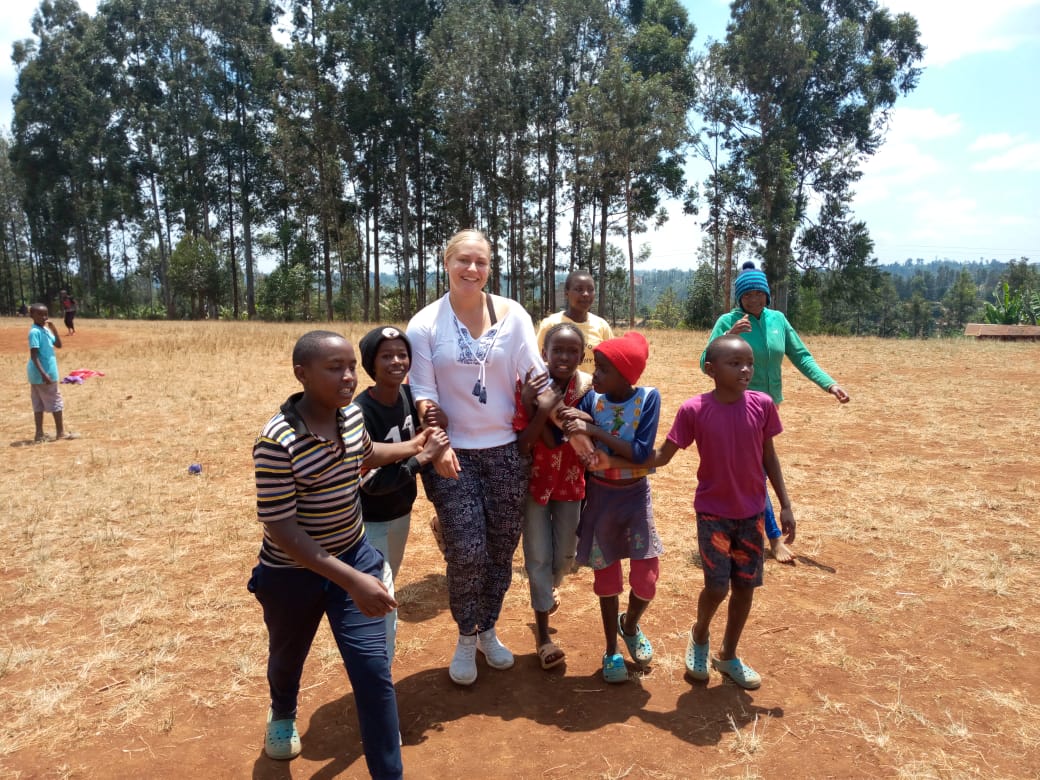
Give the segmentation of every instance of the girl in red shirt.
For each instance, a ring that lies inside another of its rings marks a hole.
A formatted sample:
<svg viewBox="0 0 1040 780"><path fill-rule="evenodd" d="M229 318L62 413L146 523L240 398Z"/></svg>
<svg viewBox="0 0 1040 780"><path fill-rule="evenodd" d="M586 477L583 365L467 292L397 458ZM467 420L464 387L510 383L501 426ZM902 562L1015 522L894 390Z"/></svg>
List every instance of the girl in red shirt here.
<svg viewBox="0 0 1040 780"><path fill-rule="evenodd" d="M523 549L535 619L538 656L543 669L555 668L565 660L565 653L549 638L549 617L559 609L558 587L574 567L580 506L585 492L585 468L574 449L550 421L553 410L560 402L573 408L591 388L591 377L578 369L584 353L584 336L572 323L560 323L550 328L545 337L542 358L546 361L554 392L536 393L542 386L545 377L530 377L518 394L514 428L519 432L518 443L521 454L530 455L532 462L523 533Z"/></svg>

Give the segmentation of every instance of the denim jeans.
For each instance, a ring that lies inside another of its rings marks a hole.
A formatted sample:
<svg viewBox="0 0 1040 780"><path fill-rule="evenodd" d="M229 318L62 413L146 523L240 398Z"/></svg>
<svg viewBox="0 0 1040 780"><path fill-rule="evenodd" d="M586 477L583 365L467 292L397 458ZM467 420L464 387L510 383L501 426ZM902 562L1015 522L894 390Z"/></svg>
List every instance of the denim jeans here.
<svg viewBox="0 0 1040 780"><path fill-rule="evenodd" d="M528 494L526 506L522 541L526 571L528 575L532 608L539 612L547 612L554 606L552 588L560 585L566 575L574 569L577 540L576 532L580 516L581 501L549 501L544 507Z"/></svg>
<svg viewBox="0 0 1040 780"><path fill-rule="evenodd" d="M408 514L385 522L365 522L366 536L370 544L382 553L389 566L392 578L388 586L392 589L392 583L396 580L403 557L412 515ZM392 665L394 659L398 619L398 613L396 609L387 614L385 618L388 656Z"/></svg>
<svg viewBox="0 0 1040 780"><path fill-rule="evenodd" d="M398 710L386 648L385 622L382 617L369 618L363 615L347 592L327 579L307 569L269 567L259 563L254 569L248 586L262 606L269 637L268 680L275 719L295 716L303 666L322 617L326 616L343 660L354 692L362 741L368 769L373 778L402 778L403 772L400 749ZM381 578L385 567L382 555L363 538L354 548L340 555L340 560L358 570Z"/></svg>

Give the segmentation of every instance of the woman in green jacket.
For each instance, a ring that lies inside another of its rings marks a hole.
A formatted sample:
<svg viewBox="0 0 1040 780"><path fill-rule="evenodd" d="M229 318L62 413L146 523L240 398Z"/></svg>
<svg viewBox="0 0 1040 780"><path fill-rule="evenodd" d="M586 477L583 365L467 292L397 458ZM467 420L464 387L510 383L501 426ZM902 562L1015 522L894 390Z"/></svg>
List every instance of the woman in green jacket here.
<svg viewBox="0 0 1040 780"><path fill-rule="evenodd" d="M748 388L767 393L778 405L783 401L782 388L782 362L785 355L804 376L844 404L851 400L846 391L819 366L783 313L769 308L770 294L766 276L749 261L745 264L735 283L735 292L739 307L718 317L708 342L723 334L739 335L751 345L754 356L754 373ZM793 562L794 556L782 538L767 491L767 503L765 509L766 531L775 560L786 563ZM792 530L785 542L793 542L796 533ZM705 356L702 352L700 363L703 371Z"/></svg>

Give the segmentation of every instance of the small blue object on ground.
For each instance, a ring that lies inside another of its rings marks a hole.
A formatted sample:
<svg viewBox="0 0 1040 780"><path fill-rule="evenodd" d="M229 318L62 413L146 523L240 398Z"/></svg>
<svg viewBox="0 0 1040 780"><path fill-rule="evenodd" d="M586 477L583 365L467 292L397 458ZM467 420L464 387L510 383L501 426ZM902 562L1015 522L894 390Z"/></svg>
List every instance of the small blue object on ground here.
<svg viewBox="0 0 1040 780"><path fill-rule="evenodd" d="M188 466L188 473L196 475L202 473L202 465L198 463L194 463Z"/></svg>

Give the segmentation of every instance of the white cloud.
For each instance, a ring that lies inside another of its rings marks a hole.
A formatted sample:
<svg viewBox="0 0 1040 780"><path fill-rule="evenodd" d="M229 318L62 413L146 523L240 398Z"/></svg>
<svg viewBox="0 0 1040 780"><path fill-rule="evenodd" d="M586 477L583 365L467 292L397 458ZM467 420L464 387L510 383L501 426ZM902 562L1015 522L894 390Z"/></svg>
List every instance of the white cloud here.
<svg viewBox="0 0 1040 780"><path fill-rule="evenodd" d="M1033 219L1021 214L1011 214L1007 215L1001 215L997 217L996 221L999 226L1004 227L1027 227L1033 224Z"/></svg>
<svg viewBox="0 0 1040 780"><path fill-rule="evenodd" d="M989 219L985 215L976 198L956 192L938 194L930 189L907 194L906 200L914 206L911 222L914 226L908 233L907 238L948 243L952 235L962 239L985 235L990 228Z"/></svg>
<svg viewBox="0 0 1040 780"><path fill-rule="evenodd" d="M1026 141L1025 136L1020 135L1014 136L1005 132L980 135L969 147L969 151L990 151L1004 149L1014 144Z"/></svg>
<svg viewBox="0 0 1040 780"><path fill-rule="evenodd" d="M925 65L939 66L976 53L996 51L1007 51L1023 45L1034 44L1040 39L1040 30L1029 19L1040 7L1040 0L989 0L982 6L968 0L889 0L883 3L894 13L911 13L918 21L922 44L926 46Z"/></svg>
<svg viewBox="0 0 1040 780"><path fill-rule="evenodd" d="M927 141L957 135L963 127L962 117L958 113L942 114L931 108L920 108L898 107L891 112L886 138L886 142L893 139L897 140L912 141L923 140Z"/></svg>
<svg viewBox="0 0 1040 780"><path fill-rule="evenodd" d="M875 155L865 161L862 167L863 175L857 187L857 204L863 204L888 200L895 194L945 172L948 167L931 150L930 145L938 140L955 136L962 131L962 120L958 114L942 114L932 109L897 108L893 111L884 143Z"/></svg>
<svg viewBox="0 0 1040 780"><path fill-rule="evenodd" d="M1019 144L998 155L989 158L972 166L972 170L980 172L1001 172L1005 171L1022 172L1040 172L1040 142L1029 142Z"/></svg>

